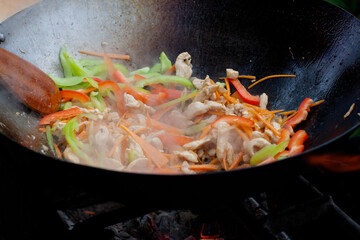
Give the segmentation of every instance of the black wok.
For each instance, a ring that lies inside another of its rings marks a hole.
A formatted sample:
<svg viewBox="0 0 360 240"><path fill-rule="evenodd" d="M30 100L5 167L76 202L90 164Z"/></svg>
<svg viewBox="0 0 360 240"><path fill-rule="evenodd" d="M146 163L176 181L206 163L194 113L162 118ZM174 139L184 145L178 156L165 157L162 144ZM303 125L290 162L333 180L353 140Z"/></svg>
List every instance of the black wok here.
<svg viewBox="0 0 360 240"><path fill-rule="evenodd" d="M2 88L0 104L0 117L1 127L0 144L3 155L0 166L4 180L16 183L20 189L24 184L34 190L43 187L48 187L58 193L73 187L98 190L120 198L125 202L147 201L147 203L200 202L203 197L210 193L223 197L279 185L288 177L311 168L305 161L306 156L322 149L329 143L339 139L359 125L360 67L360 21L345 11L322 1L256 1L252 0L232 1L115 1L105 1L58 0L41 2L13 16L0 25L0 33L5 33L6 40L0 46L19 55L48 73L57 74L61 71L58 58L59 48L64 45L78 58L83 57L76 54L77 50L99 51L102 41L108 42L108 51L131 54L132 59L129 68L153 65L161 51L165 51L170 59L175 59L179 52L188 51L193 57L194 75L203 78L207 73L214 79L225 75L225 68L234 68L245 74L255 75L259 78L272 74L296 74L296 78L282 78L269 80L251 89L251 93L258 94L265 92L269 95L270 109L295 109L306 96L316 100L325 99L324 104L312 109L306 122L298 126L307 130L310 139L303 154L275 163L250 169L194 175L177 175L173 176L116 172L73 164L48 157L41 153L40 143L43 139L36 129L40 116L19 103ZM356 105L352 114L345 120L343 116L354 101Z"/></svg>

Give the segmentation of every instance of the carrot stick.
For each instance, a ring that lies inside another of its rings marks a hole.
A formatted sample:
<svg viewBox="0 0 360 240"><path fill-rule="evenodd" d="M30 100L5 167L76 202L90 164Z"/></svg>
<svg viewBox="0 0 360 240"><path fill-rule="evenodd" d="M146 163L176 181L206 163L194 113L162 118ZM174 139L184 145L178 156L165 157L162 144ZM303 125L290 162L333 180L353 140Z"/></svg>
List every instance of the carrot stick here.
<svg viewBox="0 0 360 240"><path fill-rule="evenodd" d="M244 153L242 152L241 151L235 161L233 161L229 168L229 170L233 170L239 165L242 160Z"/></svg>
<svg viewBox="0 0 360 240"><path fill-rule="evenodd" d="M144 152L149 158L151 160L152 160L155 165L160 168L161 167L168 163L169 160L157 149L147 142L133 132L124 126L122 124L120 127L132 137L140 146Z"/></svg>
<svg viewBox="0 0 360 240"><path fill-rule="evenodd" d="M263 118L260 114L255 111L251 109L249 109L249 111L256 115L257 118L261 121L272 131L278 136L280 136L280 133L270 124L272 123L270 123Z"/></svg>
<svg viewBox="0 0 360 240"><path fill-rule="evenodd" d="M272 75L265 77L257 81L249 86L248 89L249 89L258 84L259 83L271 78L284 77L296 77L296 75Z"/></svg>
<svg viewBox="0 0 360 240"><path fill-rule="evenodd" d="M112 59L117 59L130 60L130 56L129 55L121 54L111 53L107 53L108 57ZM104 53L97 52L83 51L77 51L80 53L89 55L94 56L103 57L104 55Z"/></svg>

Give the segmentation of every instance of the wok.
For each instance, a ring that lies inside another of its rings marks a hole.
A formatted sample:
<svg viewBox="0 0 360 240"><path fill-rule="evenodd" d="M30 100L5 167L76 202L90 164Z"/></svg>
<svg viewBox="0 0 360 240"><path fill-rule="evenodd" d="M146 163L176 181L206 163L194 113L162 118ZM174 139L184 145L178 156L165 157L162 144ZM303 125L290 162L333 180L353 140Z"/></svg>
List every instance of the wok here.
<svg viewBox="0 0 360 240"><path fill-rule="evenodd" d="M37 125L41 116L20 103L2 87L0 106L0 144L3 155L0 168L5 181L14 182L18 188L28 187L34 191L40 188L49 188L58 194L73 188L91 189L119 198L124 202L140 202L168 204L178 202L202 202L203 196L227 196L278 186L291 176L313 168L306 163L306 156L329 149L325 146L338 140L359 125L360 119L356 113L360 112L359 96L360 92L360 21L345 11L323 1L255 1L251 0L233 1L156 1L55 0L41 2L4 21L0 26L0 31L6 38L1 47L17 54L40 68L46 73L60 74L61 70L58 58L59 48L65 44L76 58L86 57L76 54L77 50L99 51L101 43L106 40L109 52L119 52L131 55L132 61L126 64L131 68L153 65L162 50L173 60L180 52L187 51L192 55L195 76L204 78L207 73L214 79L224 76L226 67L236 69L242 74L254 75L259 78L272 74L296 74L296 78L287 79L283 78L268 80L251 89L252 95L266 92L269 96L269 109L295 109L306 96L316 101L324 99L324 103L312 109L306 121L298 127L308 130L309 136L304 154L260 167L232 171L191 175L162 175L119 172L72 164L44 155L40 146L44 138L37 132ZM354 101L356 105L352 114L344 120L344 115ZM250 85L245 80L243 85ZM27 181L19 180L20 176Z"/></svg>

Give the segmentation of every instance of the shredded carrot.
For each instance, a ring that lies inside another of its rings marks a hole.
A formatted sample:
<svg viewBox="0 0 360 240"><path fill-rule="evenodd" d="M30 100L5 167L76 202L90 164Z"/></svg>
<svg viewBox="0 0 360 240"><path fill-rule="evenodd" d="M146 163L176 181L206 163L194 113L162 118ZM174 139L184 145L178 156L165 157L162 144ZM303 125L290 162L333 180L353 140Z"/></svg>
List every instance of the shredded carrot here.
<svg viewBox="0 0 360 240"><path fill-rule="evenodd" d="M153 146L147 142L130 130L123 125L119 126L132 137L140 146L144 152L155 165L160 168L162 166L163 166L168 163L169 160L157 149Z"/></svg>
<svg viewBox="0 0 360 240"><path fill-rule="evenodd" d="M242 129L236 128L236 131L239 136L245 141L249 141L249 139L248 135L241 130Z"/></svg>
<svg viewBox="0 0 360 240"><path fill-rule="evenodd" d="M263 109L257 106L247 103L243 103L244 105L253 109L257 112L258 112L263 115L267 114L271 114L272 112L273 111L269 111L265 109ZM275 110L278 111L280 110Z"/></svg>
<svg viewBox="0 0 360 240"><path fill-rule="evenodd" d="M227 78L225 78L225 82L227 91L227 95L230 96L231 92L230 86L229 82Z"/></svg>
<svg viewBox="0 0 360 240"><path fill-rule="evenodd" d="M215 158L212 160L207 164L215 165L214 164L220 163L219 162L218 158Z"/></svg>
<svg viewBox="0 0 360 240"><path fill-rule="evenodd" d="M265 126L266 126L278 136L280 136L280 133L265 119L258 113L255 111L251 109L249 109L249 111L256 115L257 118L265 124Z"/></svg>
<svg viewBox="0 0 360 240"><path fill-rule="evenodd" d="M216 100L217 102L220 98L220 95L218 91L216 90L215 89ZM214 85L215 84L213 80L210 79L211 84Z"/></svg>
<svg viewBox="0 0 360 240"><path fill-rule="evenodd" d="M282 126L290 119L297 114L297 111L294 111L294 112L282 121L281 124Z"/></svg>
<svg viewBox="0 0 360 240"><path fill-rule="evenodd" d="M111 158L115 152L117 148L127 137L127 135L124 136L120 137L119 137L114 144L110 151L108 155L109 158Z"/></svg>
<svg viewBox="0 0 360 240"><path fill-rule="evenodd" d="M297 111L295 110L289 110L291 111L282 112L279 114L286 115L291 115L295 113Z"/></svg>
<svg viewBox="0 0 360 240"><path fill-rule="evenodd" d="M150 117L153 119L158 120L164 115L168 112L173 109L180 104L178 103L176 104L174 104L164 108L158 110Z"/></svg>
<svg viewBox="0 0 360 240"><path fill-rule="evenodd" d="M296 77L296 75L272 75L265 77L255 82L248 87L248 89L249 89L258 84L259 83L271 78L284 77Z"/></svg>
<svg viewBox="0 0 360 240"><path fill-rule="evenodd" d="M227 160L227 153L226 149L225 149L222 160L222 164L225 171L228 171L228 168L226 160Z"/></svg>
<svg viewBox="0 0 360 240"><path fill-rule="evenodd" d="M310 105L310 107L313 107L321 104L326 100L318 100L320 101L315 102Z"/></svg>
<svg viewBox="0 0 360 240"><path fill-rule="evenodd" d="M249 127L239 126L241 129L242 130L246 133L246 134L250 139L252 136L252 128Z"/></svg>
<svg viewBox="0 0 360 240"><path fill-rule="evenodd" d="M107 53L108 57L112 59L117 59L130 60L130 56L129 55L113 53ZM93 56L104 57L104 53L97 52L83 51L77 51L80 53Z"/></svg>
<svg viewBox="0 0 360 240"><path fill-rule="evenodd" d="M61 159L62 159L62 154L57 144L53 143L54 148L58 158Z"/></svg>
<svg viewBox="0 0 360 240"><path fill-rule="evenodd" d="M241 151L235 161L233 161L229 168L229 170L233 170L239 165L243 158L244 153L242 152Z"/></svg>
<svg viewBox="0 0 360 240"><path fill-rule="evenodd" d="M242 78L254 80L257 78L255 76L241 75L239 75L238 78Z"/></svg>
<svg viewBox="0 0 360 240"><path fill-rule="evenodd" d="M124 135L126 136L119 137L114 144L110 151L108 155L109 158L111 158L115 152L117 147L128 137L128 135ZM144 128L139 129L133 132L137 134L138 133L146 130L148 129L144 127Z"/></svg>
<svg viewBox="0 0 360 240"><path fill-rule="evenodd" d="M164 75L171 75L176 71L175 64L173 64L171 68L164 73Z"/></svg>
<svg viewBox="0 0 360 240"><path fill-rule="evenodd" d="M195 165L190 165L189 168L191 170L196 170L194 171L198 170L211 171L216 171L220 170L220 166L219 165L209 164L195 164L197 165L193 164Z"/></svg>
<svg viewBox="0 0 360 240"><path fill-rule="evenodd" d="M239 102L234 98L232 97L228 94L224 93L223 96L231 103L236 104Z"/></svg>
<svg viewBox="0 0 360 240"><path fill-rule="evenodd" d="M200 139L204 138L211 130L212 128L210 124L208 127L207 125L204 129L203 127L202 133L199 138Z"/></svg>
<svg viewBox="0 0 360 240"><path fill-rule="evenodd" d="M158 129L167 131L167 132L179 135L183 135L184 132L181 130L175 127L164 123L150 118L150 122L151 126Z"/></svg>
<svg viewBox="0 0 360 240"><path fill-rule="evenodd" d="M209 111L206 113L219 116L224 116L225 114L225 112L221 111Z"/></svg>

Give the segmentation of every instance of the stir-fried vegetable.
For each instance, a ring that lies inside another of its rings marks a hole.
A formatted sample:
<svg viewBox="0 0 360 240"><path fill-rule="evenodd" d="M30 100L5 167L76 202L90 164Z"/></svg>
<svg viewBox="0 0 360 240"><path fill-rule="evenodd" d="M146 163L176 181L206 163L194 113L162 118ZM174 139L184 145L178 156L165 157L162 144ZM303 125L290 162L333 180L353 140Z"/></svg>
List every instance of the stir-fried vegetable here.
<svg viewBox="0 0 360 240"><path fill-rule="evenodd" d="M64 75L60 77L51 76L59 88L62 98L61 111L44 116L40 122L40 129L45 132L50 150L59 157L73 162L102 167L114 170L161 173L165 174L176 173L196 173L223 170L227 171L247 167L266 164L299 154L303 151L308 134L303 130L292 131L301 121L305 120L311 107L319 105L324 101L313 102L311 98L306 98L296 111L267 110L268 95L252 95L237 78L255 80L256 76L239 75L237 71L226 69L227 77L223 78L225 82L214 82L208 75L205 79L187 78L192 72L189 53L181 53L174 64L162 51L158 61L153 65L129 71L120 63L114 63L112 59L130 61L130 56L122 54L79 51L84 54L101 57L104 59L81 59L76 61L63 46L59 56ZM292 75L272 75L256 81L252 86L270 78L279 77L296 77ZM236 92L231 94L231 85L235 86Z"/></svg>

